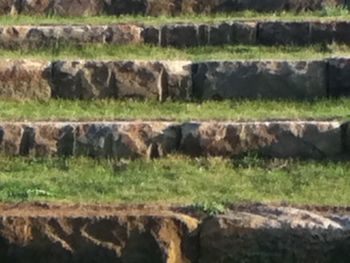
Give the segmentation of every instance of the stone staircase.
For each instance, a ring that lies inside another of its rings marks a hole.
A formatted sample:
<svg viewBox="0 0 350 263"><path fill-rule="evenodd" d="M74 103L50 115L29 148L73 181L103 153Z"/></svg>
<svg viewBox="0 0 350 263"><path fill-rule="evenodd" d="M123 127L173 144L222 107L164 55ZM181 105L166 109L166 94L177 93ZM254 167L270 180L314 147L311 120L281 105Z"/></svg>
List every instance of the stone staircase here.
<svg viewBox="0 0 350 263"><path fill-rule="evenodd" d="M349 221L348 212L315 213L299 208L257 205L230 209L227 214L218 216L198 215L181 207L137 207L127 208L82 206L78 209L67 206L62 208L24 205L18 208L4 205L0 209L0 262L280 262L347 262L348 255ZM336 99L350 95L350 57L330 57L322 59L288 59L216 60L193 61L187 60L161 60L79 59L5 58L0 60L0 100L81 100L155 100L159 102L174 101L201 103L210 100L298 100L308 102L320 99ZM249 154L256 154L264 158L285 158L335 160L348 158L350 151L350 124L345 120L331 116L326 120L287 120L282 116L276 120L232 120L195 120L190 121L121 119L111 120L61 120L58 113L57 120L0 121L0 151L2 155L41 158L63 156L126 159L154 159L177 153L190 158L207 157L237 158ZM345 19L271 19L251 20L232 16L231 20L218 22L149 24L145 23L78 24L72 25L0 25L0 49L5 50L52 50L65 45L84 49L84 45L124 45L188 48L231 45L298 46L321 45L350 45L350 22ZM0 0L0 13L4 16L29 15L33 16L132 15L151 16L158 15L179 16L189 14L216 14L250 10L265 12L322 10L327 7L349 8L350 2L343 0L139 0L49 0L45 1L23 0ZM49 260L50 250L54 256Z"/></svg>

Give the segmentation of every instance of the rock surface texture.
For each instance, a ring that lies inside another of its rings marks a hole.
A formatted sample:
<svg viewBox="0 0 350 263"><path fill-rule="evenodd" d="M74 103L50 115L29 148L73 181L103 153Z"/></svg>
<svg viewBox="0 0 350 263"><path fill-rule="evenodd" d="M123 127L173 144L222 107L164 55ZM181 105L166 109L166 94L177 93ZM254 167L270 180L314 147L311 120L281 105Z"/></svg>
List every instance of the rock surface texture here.
<svg viewBox="0 0 350 263"><path fill-rule="evenodd" d="M94 157L112 157L132 159L140 157L149 157L151 151L153 157L161 157L171 153L180 153L192 156L214 156L233 157L253 152L269 157L331 158L348 154L345 150L345 144L349 142L347 127L348 125L337 122L278 121L264 122L189 122L183 123L169 122L121 121L119 122L68 122L0 123L1 138L0 147L2 154L13 155L33 155L37 156L58 155L82 155Z"/></svg>
<svg viewBox="0 0 350 263"><path fill-rule="evenodd" d="M213 262L346 262L350 254L348 248L350 240L349 213L340 212L319 212L290 207L266 205L250 205L238 206L227 211L224 215L212 216L194 216L196 212L188 208L137 205L121 206L96 206L41 204L31 204L1 205L0 226L0 257L4 263L29 263L36 262L55 263L82 262L87 263L108 262L180 263Z"/></svg>
<svg viewBox="0 0 350 263"><path fill-rule="evenodd" d="M190 98L192 90L191 63L186 61L163 62L159 61L101 61L97 62L93 61L57 61L52 63L52 68L51 83L53 91L53 96L57 98L75 99L114 98L145 98L162 100L171 99L185 100Z"/></svg>
<svg viewBox="0 0 350 263"><path fill-rule="evenodd" d="M195 262L196 254L197 236L192 233L197 229L198 220L184 214L174 213L169 210L128 208L98 207L82 207L76 206L61 208L56 208L52 205L45 208L32 209L32 211L26 211L24 206L19 213L10 209L3 212L0 222L0 256L3 262L24 262L29 263L40 262L44 263L89 262L141 262L158 263L165 262L170 263Z"/></svg>
<svg viewBox="0 0 350 263"><path fill-rule="evenodd" d="M207 13L230 12L246 10L253 10L267 12L271 12L287 10L301 11L306 10L319 10L327 6L345 6L349 4L344 0L315 0L311 1L305 0L185 0L113 0L21 0L0 0L1 14L16 14L57 15L73 16L82 15L98 15L102 14L115 15L135 14L156 16L161 15L176 15L190 13Z"/></svg>
<svg viewBox="0 0 350 263"><path fill-rule="evenodd" d="M0 97L7 99L37 99L46 100L51 98L74 99L100 99L109 98L114 99L123 98L156 99L160 101L171 100L215 100L239 98L298 99L312 99L330 96L349 96L349 77L350 67L349 58L333 58L316 61L271 60L251 61L218 61L202 62L180 61L93 61L85 60L67 61L7 60L0 61Z"/></svg>
<svg viewBox="0 0 350 263"><path fill-rule="evenodd" d="M198 23L153 25L133 24L87 25L28 25L0 26L0 48L15 49L21 48L25 49L38 48L55 48L66 45L82 45L90 43L111 44L140 44L144 43L161 46L188 47L211 45L241 44L286 45L301 45L338 43L343 44L350 44L350 22L346 21L321 21L230 21L215 23Z"/></svg>
<svg viewBox="0 0 350 263"><path fill-rule="evenodd" d="M274 207L262 205L257 205L233 211L225 215L205 219L201 225L200 230L200 257L199 262L203 263L208 262L346 262L350 254L348 248L350 240L349 215L343 216L331 214L326 216L308 211L289 207Z"/></svg>
<svg viewBox="0 0 350 263"><path fill-rule="evenodd" d="M49 66L49 63L44 61L18 60L10 60L6 59L0 61L0 98L5 99L9 98L19 100L26 100L33 99L46 100L51 98L51 90L49 80L50 74L48 70Z"/></svg>
<svg viewBox="0 0 350 263"><path fill-rule="evenodd" d="M245 98L284 98L301 99L326 96L327 87L326 72L326 63L323 61L302 61L298 62L288 61L229 61L225 62L204 62L194 65L193 84L194 97L205 100L212 99Z"/></svg>

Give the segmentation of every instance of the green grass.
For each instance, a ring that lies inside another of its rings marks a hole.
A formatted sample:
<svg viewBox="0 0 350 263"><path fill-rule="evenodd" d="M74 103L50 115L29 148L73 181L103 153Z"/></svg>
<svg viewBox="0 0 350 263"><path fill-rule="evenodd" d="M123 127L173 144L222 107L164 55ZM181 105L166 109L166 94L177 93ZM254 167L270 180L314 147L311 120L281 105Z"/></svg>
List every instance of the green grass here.
<svg viewBox="0 0 350 263"><path fill-rule="evenodd" d="M215 102L217 101L210 101L201 103L191 102L168 102L160 103L156 101L110 100L83 101L51 100L47 102L33 101L22 102L12 101L0 101L0 120L6 121L35 120L120 120L137 119L150 120L161 119L185 121L190 120L255 120L278 119L337 119L342 120L350 117L350 99L346 98L337 100L333 99L327 100L325 99L313 101L289 101L267 100L238 100Z"/></svg>
<svg viewBox="0 0 350 263"><path fill-rule="evenodd" d="M180 22L197 23L201 23L206 22L211 23L232 20L245 20L249 21L254 20L307 20L347 20L350 18L350 14L349 10L340 7L336 8L329 7L319 11L309 12L283 12L265 13L250 11L237 12L224 14L207 15L199 14L191 14L172 17L172 16L147 17L143 16L100 16L65 17L53 16L27 16L23 15L15 16L0 16L0 25L22 25L57 24L102 24L125 23L134 23L153 24L155 25L160 24Z"/></svg>
<svg viewBox="0 0 350 263"><path fill-rule="evenodd" d="M232 160L216 158L203 158L193 159L177 156L173 156L162 159L150 161L138 160L119 165L110 160L94 160L86 158L63 159L28 159L16 157L0 157L0 201L5 202L32 201L53 201L93 203L111 202L116 203L163 203L186 204L222 204L232 202L279 202L283 201L301 204L346 205L350 203L350 162L330 162L279 160L264 160L253 157L249 157L239 160Z"/></svg>
<svg viewBox="0 0 350 263"><path fill-rule="evenodd" d="M41 59L45 60L66 59L92 59L97 60L101 59L120 60L131 60L135 59L152 60L190 60L194 61L213 60L256 59L288 59L292 60L305 59L320 59L327 58L331 56L348 56L350 53L350 47L345 45L315 45L306 47L288 46L275 46L271 47L263 46L232 45L224 46L208 46L179 49L175 48L166 48L144 45L115 45L90 44L82 46L62 46L54 48L8 50L0 49L0 59L10 58L15 59Z"/></svg>

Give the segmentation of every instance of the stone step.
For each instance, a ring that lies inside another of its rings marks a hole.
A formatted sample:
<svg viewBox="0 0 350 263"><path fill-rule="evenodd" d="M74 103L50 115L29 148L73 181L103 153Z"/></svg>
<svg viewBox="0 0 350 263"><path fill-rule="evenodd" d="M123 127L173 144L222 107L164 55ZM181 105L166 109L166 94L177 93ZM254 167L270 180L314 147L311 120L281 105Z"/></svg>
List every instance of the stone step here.
<svg viewBox="0 0 350 263"><path fill-rule="evenodd" d="M264 12L289 11L318 10L333 6L344 7L350 6L347 0L316 0L312 1L304 0L213 0L141 0L48 0L44 1L22 0L0 0L0 14L15 14L38 15L55 15L70 16L93 15L99 15L103 14L110 15L118 15L133 14L154 16L165 15L177 15L191 13L206 13L211 14L221 12L230 12L246 10L252 10Z"/></svg>
<svg viewBox="0 0 350 263"><path fill-rule="evenodd" d="M210 121L185 122L153 121L96 121L94 122L0 122L1 137L0 146L0 152L5 155L41 156L62 155L101 157L109 157L133 159L139 157L156 158L172 154L184 154L192 157L203 156L235 157L246 154L253 153L266 157L291 158L338 158L350 154L350 131L348 123L342 123L338 121L258 121L254 122Z"/></svg>
<svg viewBox="0 0 350 263"><path fill-rule="evenodd" d="M128 24L98 25L16 25L0 26L0 48L13 49L27 49L49 47L58 47L66 45L81 45L90 43L109 44L150 44L165 47L170 46L179 48L212 45L244 44L281 45L303 45L336 43L343 44L350 44L350 22L346 21L315 20L305 21L278 21L259 20L255 21L231 21L216 23L179 23L158 25Z"/></svg>
<svg viewBox="0 0 350 263"><path fill-rule="evenodd" d="M253 99L260 98L287 99L312 99L330 96L345 96L350 95L350 58L334 58L324 60L284 61L280 60L238 61L212 61L202 62L180 61L57 61L52 62L33 60L0 60L0 98L5 99L34 99L47 100L51 98L76 99L131 98L148 98L161 100L201 100L247 98Z"/></svg>
<svg viewBox="0 0 350 263"><path fill-rule="evenodd" d="M348 248L350 232L350 217L346 208L330 212L323 212L284 206L256 204L238 206L227 210L225 214L212 216L202 214L190 207L131 205L108 206L98 205L60 205L40 203L36 204L1 204L0 235L1 245L0 256L3 263L18 262L45 262L49 263L58 262L62 263L71 262L166 262L170 263L185 262L298 262L346 262L350 255Z"/></svg>

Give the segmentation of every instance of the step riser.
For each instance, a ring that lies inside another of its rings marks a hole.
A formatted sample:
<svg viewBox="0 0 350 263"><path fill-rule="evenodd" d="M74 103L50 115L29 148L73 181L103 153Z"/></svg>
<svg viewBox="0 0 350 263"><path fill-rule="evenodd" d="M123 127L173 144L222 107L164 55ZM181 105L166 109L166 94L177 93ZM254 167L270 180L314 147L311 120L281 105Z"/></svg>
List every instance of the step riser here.
<svg viewBox="0 0 350 263"><path fill-rule="evenodd" d="M250 205L228 211L223 215L209 216L204 214L202 219L179 212L174 212L177 208L138 206L105 207L101 206L90 207L81 205L71 206L58 206L46 204L34 206L16 204L2 208L0 220L0 239L1 245L0 256L3 263L22 262L30 263L44 262L53 263L84 262L88 263L97 262L111 263L120 262L162 262L173 263L186 262L191 263L238 262L345 262L350 255L348 248L350 231L348 213L323 213L282 206Z"/></svg>
<svg viewBox="0 0 350 263"><path fill-rule="evenodd" d="M140 157L157 158L172 153L186 154L192 157L199 156L212 156L233 157L249 153L255 153L266 157L328 158L340 156L348 154L350 138L349 125L342 125L338 122L249 122L245 123L217 122L192 122L184 123L162 122L137 122L102 122L68 123L63 122L47 123L0 123L1 138L0 147L1 152L6 155L30 155L39 156L64 155L123 158L132 159Z"/></svg>
<svg viewBox="0 0 350 263"><path fill-rule="evenodd" d="M0 60L0 98L5 99L16 99L27 100L34 99L47 100L51 98L76 99L105 99L142 98L163 100L192 100L230 99L245 98L254 99L258 98L279 99L312 99L330 96L350 96L350 59L343 58L318 61L247 61L205 62L193 63L189 61L60 61L48 62L25 60Z"/></svg>
<svg viewBox="0 0 350 263"><path fill-rule="evenodd" d="M176 47L190 47L210 45L240 44L287 45L305 45L326 43L327 44L331 43L350 44L350 22L319 22L313 21L305 22L283 22L275 21L273 22L231 22L215 24L172 24L160 26L127 25L119 24L121 25L69 26L54 25L50 26L4 26L0 27L0 47L8 49L17 49L22 48L26 49L56 47L67 45L81 45L90 43L111 44L151 44L165 47L169 46Z"/></svg>
<svg viewBox="0 0 350 263"><path fill-rule="evenodd" d="M2 0L0 3L0 14L4 14L49 15L62 15L66 16L91 15L98 15L105 14L112 15L135 14L157 16L161 14L166 15L177 15L189 13L207 13L230 12L246 10L251 10L267 12L273 12L287 10L295 11L308 10L320 10L326 6L340 6L345 7L349 5L346 0L317 0L313 1L303 0L232 0L175 0L169 0L165 1L161 0L121 0L117 1L103 0L86 0L82 1L74 0L49 0L43 1L21 0Z"/></svg>

